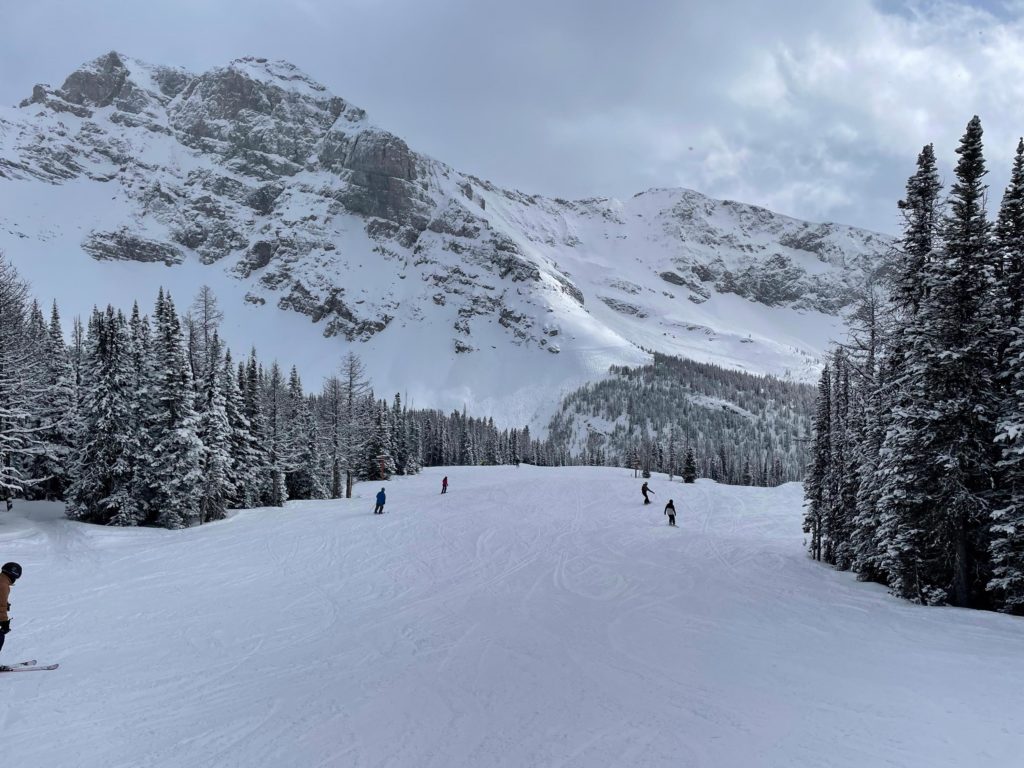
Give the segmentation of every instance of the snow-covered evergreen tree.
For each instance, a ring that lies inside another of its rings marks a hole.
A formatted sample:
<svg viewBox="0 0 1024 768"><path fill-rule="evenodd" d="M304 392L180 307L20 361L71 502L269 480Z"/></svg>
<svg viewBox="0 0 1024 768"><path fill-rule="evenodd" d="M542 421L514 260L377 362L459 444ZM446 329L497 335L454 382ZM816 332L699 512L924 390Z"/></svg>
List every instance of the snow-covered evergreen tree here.
<svg viewBox="0 0 1024 768"><path fill-rule="evenodd" d="M226 352L221 365L221 389L224 395L225 411L229 428L229 452L230 460L227 466L229 489L227 496L227 504L229 508L248 507L256 506L259 502L255 492L256 484L253 467L255 459L255 450L250 426L244 412L244 399L230 352ZM244 368L240 366L238 373L244 373Z"/></svg>
<svg viewBox="0 0 1024 768"><path fill-rule="evenodd" d="M1024 138L1018 142L1009 182L1004 193L994 231L996 254L995 262L996 278L998 285L997 298L1002 305L1001 311L1004 334L1000 351L1004 352L1013 340L1012 331L1020 322L1024 313Z"/></svg>
<svg viewBox="0 0 1024 768"><path fill-rule="evenodd" d="M319 421L308 406L303 416L304 434L304 443L299 447L298 460L299 464L309 468L296 490L300 495L296 498L322 499L327 497L328 492L323 473L324 462L322 452L322 441L319 429Z"/></svg>
<svg viewBox="0 0 1024 768"><path fill-rule="evenodd" d="M811 556L817 560L822 559L824 527L824 522L829 504L829 481L831 469L832 454L831 441L832 437L831 428L832 407L831 402L831 373L827 364L823 369L819 383L818 405L814 423L812 451L812 462L805 481L806 513L804 517L803 530L810 535L809 547Z"/></svg>
<svg viewBox="0 0 1024 768"><path fill-rule="evenodd" d="M408 451L405 416L402 406L400 394L395 393L390 415L391 426L393 437L395 472L401 475L407 474Z"/></svg>
<svg viewBox="0 0 1024 768"><path fill-rule="evenodd" d="M841 347L835 351L832 362L833 378L831 396L832 410L829 423L831 456L828 463L826 504L823 522L823 549L822 556L825 561L842 569L848 568L853 561L853 520L856 514L856 499L857 481L854 457L856 448L855 439L857 417L851 408L849 369L845 349Z"/></svg>
<svg viewBox="0 0 1024 768"><path fill-rule="evenodd" d="M405 430L406 475L419 473L423 465L423 460L422 456L423 450L421 433L420 420L406 412L404 420Z"/></svg>
<svg viewBox="0 0 1024 768"><path fill-rule="evenodd" d="M694 483L697 477L698 472L696 459L694 450L692 446L688 446L685 451L682 473L683 483Z"/></svg>
<svg viewBox="0 0 1024 768"><path fill-rule="evenodd" d="M133 496L131 377L127 325L123 316L108 306L105 314L96 309L91 316L83 349L81 365L83 376L80 414L82 429L78 452L72 467L72 479L68 494L67 516L73 519L102 524L136 525L142 521L139 506Z"/></svg>
<svg viewBox="0 0 1024 768"><path fill-rule="evenodd" d="M222 363L221 344L215 330L211 337L204 342L203 375L198 399L199 405L198 436L202 444L202 483L199 507L199 521L203 523L224 518L228 507L236 489L233 479L232 430L228 416Z"/></svg>
<svg viewBox="0 0 1024 768"><path fill-rule="evenodd" d="M129 387L128 391L130 413L128 462L132 479L130 492L133 503L131 508L111 524L122 525L141 525L150 520L154 480L152 476L153 443L156 433L154 426L158 414L154 397L155 375L155 360L151 327L148 317L142 316L136 301L128 323L128 341L127 348Z"/></svg>
<svg viewBox="0 0 1024 768"><path fill-rule="evenodd" d="M988 586L1003 610L1024 615L1024 323L1016 326L1016 339L1009 349L1005 359L1005 367L1014 372L1002 402L997 428L996 443L1002 447L1000 471L1002 493L997 498L997 503L991 513L992 526L991 552L993 576Z"/></svg>
<svg viewBox="0 0 1024 768"><path fill-rule="evenodd" d="M201 522L199 506L202 486L202 462L203 446L198 435L199 422L195 410L190 364L186 353L180 322L170 295L160 290L154 314L156 324L153 339L153 420L151 426L152 451L148 475L151 497L150 520L159 526L172 529L192 526Z"/></svg>
<svg viewBox="0 0 1024 768"><path fill-rule="evenodd" d="M303 391L297 368L293 367L290 372L286 403L284 448L288 497L296 499L322 499L326 494L321 475L322 463L319 428L310 403Z"/></svg>
<svg viewBox="0 0 1024 768"><path fill-rule="evenodd" d="M292 463L291 448L286 420L287 410L287 398L285 382L278 363L274 361L262 388L266 417L266 447L269 494L265 502L270 506L282 506L288 498L286 475Z"/></svg>
<svg viewBox="0 0 1024 768"><path fill-rule="evenodd" d="M865 303L866 348L855 340L856 357L847 360L844 349L836 353L836 384L831 392L828 458L822 453L824 392L820 395L812 467L806 486L812 554L820 556L823 533L826 559L888 583L896 594L925 603L983 604L989 566L987 509L995 479L993 464L997 396L995 364L1002 336L998 282L1007 255L992 244L986 215L981 123L974 117L961 140L955 181L944 209L939 197L941 189L932 146L923 149L901 205L905 223L893 271L889 328L882 330L877 303Z"/></svg>
<svg viewBox="0 0 1024 768"><path fill-rule="evenodd" d="M374 422L364 452L364 464L362 472L362 476L367 479L376 481L389 479L395 473L394 448L390 414L386 402L382 400L374 405Z"/></svg>
<svg viewBox="0 0 1024 768"><path fill-rule="evenodd" d="M860 356L857 369L855 406L859 409L860 431L850 473L856 475L857 488L852 538L853 568L866 580L882 580L882 570L879 564L879 550L877 545L880 453L884 438L887 413L881 406L885 384L878 360L882 355L883 333L879 315L882 300L873 282L867 288L854 317L858 324L853 333L854 343Z"/></svg>
<svg viewBox="0 0 1024 768"><path fill-rule="evenodd" d="M44 344L42 366L44 378L38 420L40 428L38 453L33 456L31 475L39 479L36 489L40 497L52 500L63 499L71 479L71 466L79 435L77 394L75 384L75 375L68 349L64 339L58 307L54 302Z"/></svg>
<svg viewBox="0 0 1024 768"><path fill-rule="evenodd" d="M263 402L263 396L260 371L255 349L252 349L243 376L240 370L239 377L240 386L244 380L242 392L243 414L248 425L250 436L251 458L249 465L249 477L246 497L253 501L252 506L271 503L272 493L271 473L268 458L267 425Z"/></svg>
<svg viewBox="0 0 1024 768"><path fill-rule="evenodd" d="M960 155L948 203L949 211L942 224L942 257L933 261L926 282L928 290L917 335L908 353L908 373L927 387L910 411L911 439L927 446L929 467L922 474L929 486L923 507L912 512L902 540L915 550L916 562L897 561L898 578L906 593L933 601L944 591L948 600L960 606L975 605L983 596L987 576L984 571L988 553L986 496L991 487L993 467L994 411L993 391L996 309L992 300L995 254L990 242L985 206L984 166L981 121L972 118L956 152ZM911 575L917 583L907 589Z"/></svg>

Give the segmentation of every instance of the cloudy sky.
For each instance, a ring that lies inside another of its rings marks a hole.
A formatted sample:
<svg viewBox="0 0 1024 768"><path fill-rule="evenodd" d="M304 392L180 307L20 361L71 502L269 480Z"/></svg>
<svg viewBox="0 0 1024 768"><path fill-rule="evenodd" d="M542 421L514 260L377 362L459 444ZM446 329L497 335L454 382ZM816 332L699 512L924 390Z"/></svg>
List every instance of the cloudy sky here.
<svg viewBox="0 0 1024 768"><path fill-rule="evenodd" d="M109 0L0 0L0 102L11 104L28 95L34 82L58 83L79 64L109 50L198 71L246 54L288 59L347 100L366 108L377 123L404 137L416 149L505 186L562 197L628 196L653 186L684 186L814 220L835 220L892 232L898 227L895 204L922 144L933 141L949 172L957 140L969 118L977 112L985 124L993 203L998 202L1017 137L1024 132L1024 1L910 2L903 0L630 0L155 0L120 2Z"/></svg>

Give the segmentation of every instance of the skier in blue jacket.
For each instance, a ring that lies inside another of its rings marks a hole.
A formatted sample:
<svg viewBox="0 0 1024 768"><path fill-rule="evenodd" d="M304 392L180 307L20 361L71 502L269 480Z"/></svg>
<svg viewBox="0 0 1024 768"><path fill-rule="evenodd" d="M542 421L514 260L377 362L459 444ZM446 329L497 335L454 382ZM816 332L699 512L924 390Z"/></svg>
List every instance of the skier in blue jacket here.
<svg viewBox="0 0 1024 768"><path fill-rule="evenodd" d="M386 499L385 490L383 487L376 495L376 506L373 514L384 514L384 507Z"/></svg>

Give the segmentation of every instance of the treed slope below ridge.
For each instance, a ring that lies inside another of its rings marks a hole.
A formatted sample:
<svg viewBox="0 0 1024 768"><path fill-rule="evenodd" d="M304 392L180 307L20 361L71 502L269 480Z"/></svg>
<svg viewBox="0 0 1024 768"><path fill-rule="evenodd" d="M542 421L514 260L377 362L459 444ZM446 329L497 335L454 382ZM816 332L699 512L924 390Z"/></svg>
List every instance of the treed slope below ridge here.
<svg viewBox="0 0 1024 768"><path fill-rule="evenodd" d="M0 245L42 296L55 295L69 313L84 313L93 302L127 303L165 283L185 302L202 282L214 286L228 315L226 336L237 347L255 343L313 376L329 372L348 344L355 344L384 390L401 390L425 406L462 407L506 421L524 421L557 403L556 395L606 374L609 366L645 364L654 350L760 373L808 380L864 272L876 267L890 239L847 226L801 222L757 207L713 199L684 189L654 189L622 201L604 197L572 202L507 190L412 151L404 141L288 63L248 57L198 75L109 53L71 73L59 89L39 84L19 107L0 110Z"/></svg>
<svg viewBox="0 0 1024 768"><path fill-rule="evenodd" d="M817 390L811 385L741 372L714 365L655 354L652 365L633 368L613 367L611 375L567 395L549 425L549 437L553 444L593 465L638 466L657 471L679 473L687 450L693 451L698 476L735 484L772 485L802 479L810 457L808 448Z"/></svg>

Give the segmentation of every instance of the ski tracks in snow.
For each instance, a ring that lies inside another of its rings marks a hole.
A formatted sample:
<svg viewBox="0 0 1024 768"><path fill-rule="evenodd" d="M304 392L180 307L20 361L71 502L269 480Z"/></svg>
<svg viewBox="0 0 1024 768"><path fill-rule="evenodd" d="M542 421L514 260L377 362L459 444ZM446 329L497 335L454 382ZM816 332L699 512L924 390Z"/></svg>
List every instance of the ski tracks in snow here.
<svg viewBox="0 0 1024 768"><path fill-rule="evenodd" d="M49 512L34 523L44 534L10 542L10 551L32 568L18 589L10 651L63 662L51 677L2 681L20 695L0 698L5 757L16 765L157 768L199 765L458 768L677 766L995 766L1013 766L1024 740L1015 704L1024 685L1021 623L1008 617L913 607L809 561L802 551L800 488L756 489L651 480L659 502L643 507L629 471L592 468L522 468L437 469L386 484L389 513L374 517L369 500L380 485L356 487L360 498L244 512L226 522L182 532L109 530L67 524ZM679 528L669 528L661 509L669 497L677 501ZM452 481L448 495L437 494L443 473Z"/></svg>

